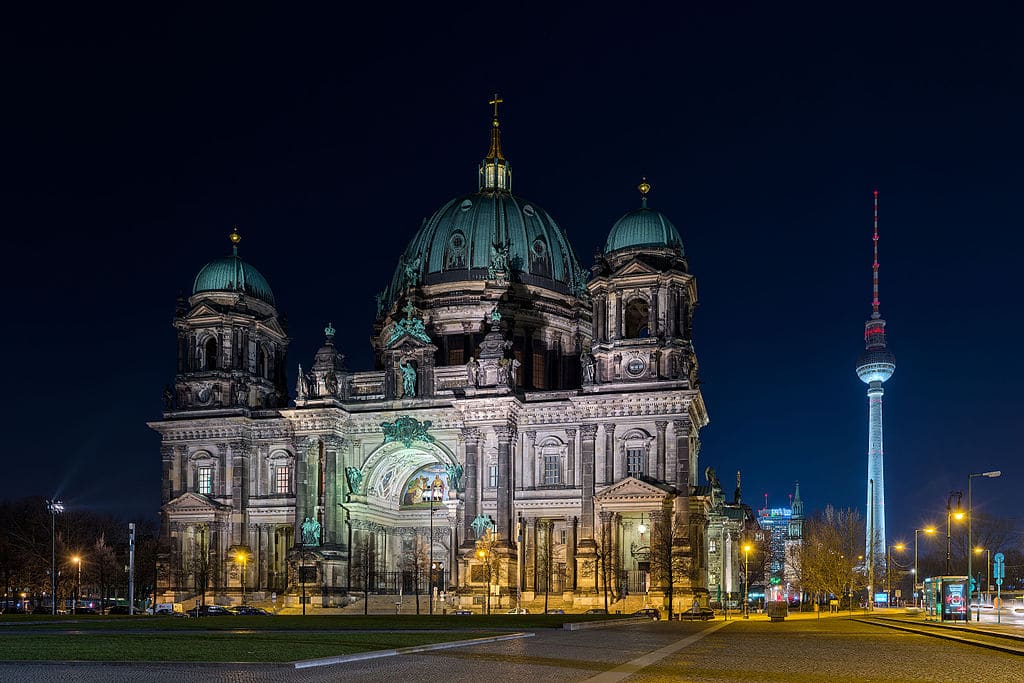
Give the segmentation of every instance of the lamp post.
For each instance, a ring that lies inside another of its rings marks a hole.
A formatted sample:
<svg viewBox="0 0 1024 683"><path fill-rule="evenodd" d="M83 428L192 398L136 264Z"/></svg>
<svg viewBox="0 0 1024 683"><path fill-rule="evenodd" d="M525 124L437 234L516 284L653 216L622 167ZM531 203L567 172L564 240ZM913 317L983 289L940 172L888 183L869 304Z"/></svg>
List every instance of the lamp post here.
<svg viewBox="0 0 1024 683"><path fill-rule="evenodd" d="M986 581L985 586L987 592L990 592L991 582L991 551L980 547L974 548L974 552L980 554L983 552L986 553L987 558L986 567L987 567L986 574ZM979 582L978 590L979 594L979 604L980 606L981 587ZM980 621L980 608L978 611L978 616L977 620Z"/></svg>
<svg viewBox="0 0 1024 683"><path fill-rule="evenodd" d="M73 614L77 616L77 604L79 600L81 591L81 559L79 556L75 556L71 559L77 566L77 582L74 601L73 604Z"/></svg>
<svg viewBox="0 0 1024 683"><path fill-rule="evenodd" d="M433 540L433 517L434 509L433 507L436 488L431 487L429 518L429 535L428 540L429 552L428 575L428 614L433 616L433 583L434 579Z"/></svg>
<svg viewBox="0 0 1024 683"><path fill-rule="evenodd" d="M744 612L744 619L749 619L749 554L752 548L751 544L747 543L743 545L744 557L744 579L745 589Z"/></svg>
<svg viewBox="0 0 1024 683"><path fill-rule="evenodd" d="M55 515L64 511L64 506L62 502L58 500L47 500L47 508L51 516L51 599L52 615L57 615L56 598L56 573L55 550Z"/></svg>
<svg viewBox="0 0 1024 683"><path fill-rule="evenodd" d="M240 562L242 566L241 573L241 604L245 605L245 592L246 584L247 564L248 556L246 552L240 549L235 556L236 561Z"/></svg>
<svg viewBox="0 0 1024 683"><path fill-rule="evenodd" d="M976 477L995 478L1002 476L1000 470L975 473L968 474L968 509L967 513L968 523L968 571L967 571L969 582L972 575L972 554L971 549L973 548L972 529L973 514L972 513L972 498L971 491L972 479ZM967 600L968 612L967 617L969 621L970 613L971 595L968 595L968 602ZM978 588L980 595L980 585ZM979 621L980 619L980 609L979 611Z"/></svg>
<svg viewBox="0 0 1024 683"><path fill-rule="evenodd" d="M887 596L888 606L892 607L892 571L891 567L892 561L891 552L894 548L901 553L905 548L904 543L898 543L893 545L888 545L887 550L886 579L887 579Z"/></svg>
<svg viewBox="0 0 1024 683"><path fill-rule="evenodd" d="M960 508L962 493L961 491L952 491L947 498L947 547L945 573L948 577L951 573L951 519L955 517L958 521L963 519L964 514ZM952 509L951 502L954 495L957 499L957 506L955 512Z"/></svg>
<svg viewBox="0 0 1024 683"><path fill-rule="evenodd" d="M932 534L936 533L936 528L928 526L922 529L915 529L915 553L914 576L914 580L915 584L914 588L915 594L915 599L917 602L917 606L919 606L919 598L920 596L918 586L919 580L918 557L918 534L923 531L927 534Z"/></svg>

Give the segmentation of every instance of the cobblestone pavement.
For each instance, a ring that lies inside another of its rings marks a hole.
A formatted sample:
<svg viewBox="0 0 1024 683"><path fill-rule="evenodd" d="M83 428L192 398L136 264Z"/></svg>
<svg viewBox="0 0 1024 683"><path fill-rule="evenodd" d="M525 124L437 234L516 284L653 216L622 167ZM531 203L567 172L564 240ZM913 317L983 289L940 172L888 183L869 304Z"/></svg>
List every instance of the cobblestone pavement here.
<svg viewBox="0 0 1024 683"><path fill-rule="evenodd" d="M660 649L671 650L675 644L720 623L658 623L577 632L541 630L532 638L302 670L287 665L129 664L0 664L0 681L30 681L34 683L65 681L108 683L160 681L251 683L297 681L377 680L474 682L523 681L531 683L550 681L584 681L599 676L608 681L611 671ZM1021 657L900 632L838 618L816 620L799 618L781 623L738 620L636 671L624 681L829 681L1014 681L1021 680L1024 662Z"/></svg>

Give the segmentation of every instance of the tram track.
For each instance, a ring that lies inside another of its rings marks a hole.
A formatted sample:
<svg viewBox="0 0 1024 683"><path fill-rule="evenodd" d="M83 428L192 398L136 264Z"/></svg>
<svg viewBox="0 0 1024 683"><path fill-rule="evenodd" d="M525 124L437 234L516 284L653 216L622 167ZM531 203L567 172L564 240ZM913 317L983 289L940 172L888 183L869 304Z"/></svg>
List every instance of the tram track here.
<svg viewBox="0 0 1024 683"><path fill-rule="evenodd" d="M986 631L968 627L954 627L924 622L908 622L903 620L883 617L857 618L853 620L862 623L960 643L999 651L1024 657L1024 636Z"/></svg>

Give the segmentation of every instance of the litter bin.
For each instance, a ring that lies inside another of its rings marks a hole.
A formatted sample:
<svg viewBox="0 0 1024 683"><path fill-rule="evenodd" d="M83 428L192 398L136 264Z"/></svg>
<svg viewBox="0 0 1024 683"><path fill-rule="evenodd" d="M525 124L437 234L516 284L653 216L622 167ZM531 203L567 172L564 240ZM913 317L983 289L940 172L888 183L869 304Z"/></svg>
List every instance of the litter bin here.
<svg viewBox="0 0 1024 683"><path fill-rule="evenodd" d="M783 621L788 615L788 603L783 601L772 601L767 603L767 612L772 622Z"/></svg>

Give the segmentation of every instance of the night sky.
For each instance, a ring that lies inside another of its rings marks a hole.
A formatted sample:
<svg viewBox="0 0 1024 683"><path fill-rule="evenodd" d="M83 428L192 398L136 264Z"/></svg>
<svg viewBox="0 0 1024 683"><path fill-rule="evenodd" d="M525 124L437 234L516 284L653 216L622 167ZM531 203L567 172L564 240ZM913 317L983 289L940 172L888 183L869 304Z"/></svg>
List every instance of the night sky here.
<svg viewBox="0 0 1024 683"><path fill-rule="evenodd" d="M615 14L540 5L495 13L483 3L460 8L427 2L410 11L392 5L347 3L343 13L236 11L219 15L155 13L148 5L105 15L93 5L81 14L9 15L4 20L3 172L4 284L3 498L57 495L69 505L153 518L159 507L159 440L144 424L160 416L161 391L175 370L174 303L207 260L228 254L231 225L241 228L240 255L265 274L291 327L289 386L298 362L308 366L330 320L351 369L370 369L374 301L421 222L448 199L476 189L476 164L487 150L490 93L501 92L504 151L512 163L515 191L551 212L588 268L614 220L638 205L641 175L653 185L649 202L678 226L701 295L693 334L711 423L703 432L702 466L714 466L730 492L735 471L742 468L746 501L784 505L796 479L808 507L865 506L867 390L853 372L870 306L871 192L880 190L881 307L898 368L884 390L888 539L912 539L915 524L941 522L950 489L965 489L967 472L1001 468L1002 479L974 481L975 507L992 514L1019 515L1022 354L1020 291L1024 21L974 7L943 15L932 6L904 14L863 3L797 12L772 2L749 8L662 11L642 3Z"/></svg>

